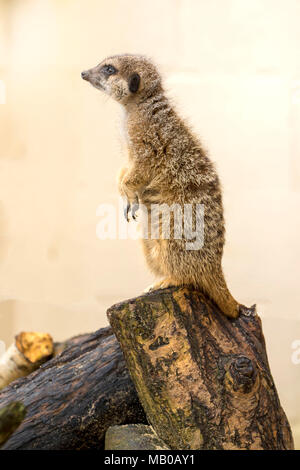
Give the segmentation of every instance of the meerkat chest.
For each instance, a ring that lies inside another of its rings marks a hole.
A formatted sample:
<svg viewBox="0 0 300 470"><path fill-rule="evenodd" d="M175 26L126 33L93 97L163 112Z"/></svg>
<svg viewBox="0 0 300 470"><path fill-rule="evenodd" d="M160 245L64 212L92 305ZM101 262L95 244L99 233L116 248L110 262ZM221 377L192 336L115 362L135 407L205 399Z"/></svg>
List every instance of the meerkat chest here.
<svg viewBox="0 0 300 470"><path fill-rule="evenodd" d="M128 115L125 109L123 107L121 110L119 121L119 133L121 137L125 144L129 145L130 141L128 130Z"/></svg>

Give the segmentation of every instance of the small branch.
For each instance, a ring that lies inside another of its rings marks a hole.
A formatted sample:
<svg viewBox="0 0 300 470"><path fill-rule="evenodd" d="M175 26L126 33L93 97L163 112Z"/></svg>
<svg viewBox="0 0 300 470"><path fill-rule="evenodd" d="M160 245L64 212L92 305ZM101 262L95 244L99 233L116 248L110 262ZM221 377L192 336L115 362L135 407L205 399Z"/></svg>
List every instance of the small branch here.
<svg viewBox="0 0 300 470"><path fill-rule="evenodd" d="M51 357L54 351L52 338L49 334L33 332L23 332L16 336L14 345L13 343L0 359L0 390L16 379L27 375L37 369L40 365Z"/></svg>

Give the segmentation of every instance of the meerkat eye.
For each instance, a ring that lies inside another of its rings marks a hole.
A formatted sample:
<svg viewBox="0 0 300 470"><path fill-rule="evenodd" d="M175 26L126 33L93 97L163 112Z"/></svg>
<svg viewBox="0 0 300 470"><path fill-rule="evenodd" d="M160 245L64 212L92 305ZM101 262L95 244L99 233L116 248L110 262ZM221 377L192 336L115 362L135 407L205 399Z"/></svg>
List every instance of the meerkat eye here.
<svg viewBox="0 0 300 470"><path fill-rule="evenodd" d="M105 65L102 67L102 71L107 75L111 75L116 73L117 72L116 68L112 65L108 64L110 65Z"/></svg>

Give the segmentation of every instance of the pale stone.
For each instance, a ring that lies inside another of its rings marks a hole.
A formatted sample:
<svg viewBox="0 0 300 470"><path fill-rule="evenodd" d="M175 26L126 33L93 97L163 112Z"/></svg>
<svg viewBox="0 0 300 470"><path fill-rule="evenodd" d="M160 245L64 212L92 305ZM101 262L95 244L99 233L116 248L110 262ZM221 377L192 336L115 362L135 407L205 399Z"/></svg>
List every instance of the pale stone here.
<svg viewBox="0 0 300 470"><path fill-rule="evenodd" d="M105 450L169 450L169 448L157 435L151 426L140 424L128 424L130 425L112 426L107 430L105 440Z"/></svg>

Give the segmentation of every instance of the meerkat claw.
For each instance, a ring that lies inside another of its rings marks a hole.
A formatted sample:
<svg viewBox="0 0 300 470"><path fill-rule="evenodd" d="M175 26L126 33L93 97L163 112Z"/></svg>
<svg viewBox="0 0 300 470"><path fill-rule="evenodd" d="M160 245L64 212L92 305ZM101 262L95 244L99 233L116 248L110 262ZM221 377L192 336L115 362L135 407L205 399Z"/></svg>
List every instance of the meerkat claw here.
<svg viewBox="0 0 300 470"><path fill-rule="evenodd" d="M124 205L123 210L124 216L127 222L129 222L129 214L131 209L131 205L127 200Z"/></svg>
<svg viewBox="0 0 300 470"><path fill-rule="evenodd" d="M131 215L134 220L136 220L137 216L136 212L138 211L139 207L139 203L138 198L131 207Z"/></svg>
<svg viewBox="0 0 300 470"><path fill-rule="evenodd" d="M127 222L129 222L129 217L130 213L133 220L136 220L137 216L137 214L136 214L139 208L139 201L137 197L136 200L132 203L129 202L127 198L124 202L123 213L124 211L124 216Z"/></svg>

